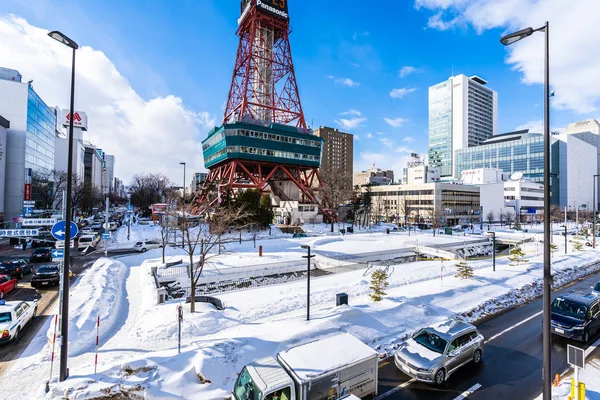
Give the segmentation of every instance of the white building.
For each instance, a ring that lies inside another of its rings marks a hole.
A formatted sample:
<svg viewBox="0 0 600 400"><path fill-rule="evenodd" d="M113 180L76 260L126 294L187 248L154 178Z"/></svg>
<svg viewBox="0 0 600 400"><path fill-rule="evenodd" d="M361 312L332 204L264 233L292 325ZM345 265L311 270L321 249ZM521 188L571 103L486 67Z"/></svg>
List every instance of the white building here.
<svg viewBox="0 0 600 400"><path fill-rule="evenodd" d="M494 168L476 168L478 169L463 170L461 174L461 180L463 184L478 186L480 189L480 211L483 221L498 221L501 214L505 214L508 210L504 200L505 181L509 176L500 169Z"/></svg>
<svg viewBox="0 0 600 400"><path fill-rule="evenodd" d="M84 165L85 149L83 142L83 132L88 130L87 117L86 113L81 111L75 111L76 120L80 120L76 126L74 122L73 133L72 175L82 179L85 171ZM55 107L57 118L57 132L63 132L64 134L58 135L55 139L55 153L54 168L58 171L67 171L68 165L68 141L69 111Z"/></svg>
<svg viewBox="0 0 600 400"><path fill-rule="evenodd" d="M559 204L561 208L567 207L592 209L593 199L593 176L598 173L598 149L594 146L578 138L573 134L562 133L564 134L554 135L558 140L559 150L560 155L559 160Z"/></svg>
<svg viewBox="0 0 600 400"><path fill-rule="evenodd" d="M579 133L584 132L591 132L597 135L600 135L600 123L595 119L589 119L577 122L569 124L562 133L569 134Z"/></svg>
<svg viewBox="0 0 600 400"><path fill-rule="evenodd" d="M404 169L403 184L415 184L430 183L438 181L440 178L440 170L437 168L433 168L426 165L417 165L419 166L408 167Z"/></svg>
<svg viewBox="0 0 600 400"><path fill-rule="evenodd" d="M319 223L323 223L323 215L318 213L318 207L314 204L301 204L297 201L280 201L277 206L273 208L274 217L277 223L288 225L297 225Z"/></svg>
<svg viewBox="0 0 600 400"><path fill-rule="evenodd" d="M512 208L515 215L520 215L520 221L525 222L536 220L540 220L544 210L544 187L541 183L532 182L526 179L522 178L522 174L517 173L504 183L504 199L506 206Z"/></svg>
<svg viewBox="0 0 600 400"><path fill-rule="evenodd" d="M383 170L376 168L374 164L373 167L365 171L357 172L353 172L353 186L363 186L371 184L372 185L388 185L394 182L394 174L393 170Z"/></svg>
<svg viewBox="0 0 600 400"><path fill-rule="evenodd" d="M497 92L485 86L488 82L477 76L468 77L463 74L451 77L445 81L429 87L429 164L435 168L439 168L441 177L447 177L454 176L454 151L478 145L493 135L497 134L497 121L498 107Z"/></svg>
<svg viewBox="0 0 600 400"><path fill-rule="evenodd" d="M1 116L0 117L0 223L4 222L4 196L5 182L6 160L6 144L7 130L10 126L10 122Z"/></svg>

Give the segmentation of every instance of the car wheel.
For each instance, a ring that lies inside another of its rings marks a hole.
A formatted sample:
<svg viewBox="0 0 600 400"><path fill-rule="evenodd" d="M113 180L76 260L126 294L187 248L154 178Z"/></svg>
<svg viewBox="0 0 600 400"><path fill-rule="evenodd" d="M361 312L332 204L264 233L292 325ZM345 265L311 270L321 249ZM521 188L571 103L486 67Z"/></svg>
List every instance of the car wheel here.
<svg viewBox="0 0 600 400"><path fill-rule="evenodd" d="M14 336L13 335L12 341L16 341L18 338L20 332L20 328L17 328L17 329Z"/></svg>
<svg viewBox="0 0 600 400"><path fill-rule="evenodd" d="M146 248L142 248L141 251L141 252L145 252L148 250Z"/></svg>
<svg viewBox="0 0 600 400"><path fill-rule="evenodd" d="M444 369L441 369L437 371L434 378L434 383L439 386L443 384L445 380L445 373Z"/></svg>
<svg viewBox="0 0 600 400"><path fill-rule="evenodd" d="M23 272L20 272L19 277L19 279L23 279L24 275Z"/></svg>
<svg viewBox="0 0 600 400"><path fill-rule="evenodd" d="M476 350L473 356L473 361L475 364L479 364L481 361L482 355L481 350Z"/></svg>
<svg viewBox="0 0 600 400"><path fill-rule="evenodd" d="M584 343L588 343L589 339L589 333L587 330L584 334L584 335L583 339Z"/></svg>
<svg viewBox="0 0 600 400"><path fill-rule="evenodd" d="M0 291L0 300L4 298L4 291Z"/></svg>

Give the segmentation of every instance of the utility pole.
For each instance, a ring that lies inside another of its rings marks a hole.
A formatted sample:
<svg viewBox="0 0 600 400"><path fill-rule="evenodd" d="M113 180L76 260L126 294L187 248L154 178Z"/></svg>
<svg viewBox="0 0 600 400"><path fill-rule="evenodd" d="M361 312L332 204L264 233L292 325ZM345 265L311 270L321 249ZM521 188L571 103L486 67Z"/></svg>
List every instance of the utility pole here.
<svg viewBox="0 0 600 400"><path fill-rule="evenodd" d="M105 202L106 206L105 213L105 228L108 232L109 230L109 198L107 195ZM105 250L105 257L107 257L107 251L108 243L106 240L104 244Z"/></svg>
<svg viewBox="0 0 600 400"><path fill-rule="evenodd" d="M311 255L311 247L308 245L301 245L301 248L306 249L307 249L307 254L306 256L302 256L302 258L307 258L307 321L311 320L310 319L310 259L314 257L315 257L315 255Z"/></svg>

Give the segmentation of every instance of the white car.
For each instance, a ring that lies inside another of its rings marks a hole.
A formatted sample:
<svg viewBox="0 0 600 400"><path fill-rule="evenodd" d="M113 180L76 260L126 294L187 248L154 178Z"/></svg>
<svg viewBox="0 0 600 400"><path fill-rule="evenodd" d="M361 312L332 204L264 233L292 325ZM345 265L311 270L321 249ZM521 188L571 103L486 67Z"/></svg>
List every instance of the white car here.
<svg viewBox="0 0 600 400"><path fill-rule="evenodd" d="M37 304L32 301L10 301L0 300L0 342L13 341L17 339L21 331L30 320L36 315L37 309Z"/></svg>
<svg viewBox="0 0 600 400"><path fill-rule="evenodd" d="M95 247L98 241L97 237L94 235L84 235L86 236L81 236L78 241L78 250L82 250L88 247Z"/></svg>
<svg viewBox="0 0 600 400"><path fill-rule="evenodd" d="M154 249L162 247L161 243L155 240L145 240L143 241L138 242L134 245L133 249L138 252L146 252L147 250Z"/></svg>

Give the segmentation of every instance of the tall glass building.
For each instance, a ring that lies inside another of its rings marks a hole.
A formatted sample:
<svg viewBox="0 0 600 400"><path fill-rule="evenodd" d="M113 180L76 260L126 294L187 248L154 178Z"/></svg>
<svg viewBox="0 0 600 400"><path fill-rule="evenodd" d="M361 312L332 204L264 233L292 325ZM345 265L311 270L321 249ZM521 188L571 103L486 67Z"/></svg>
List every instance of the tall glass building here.
<svg viewBox="0 0 600 400"><path fill-rule="evenodd" d="M37 170L42 169L50 172L54 167L54 158L56 127L56 115L54 109L47 106L44 102L34 90L32 86L28 85L27 111L26 134L25 168L31 168Z"/></svg>
<svg viewBox="0 0 600 400"><path fill-rule="evenodd" d="M454 164L453 156L456 150L477 146L497 132L497 93L485 85L488 83L483 79L477 76L468 77L462 74L450 78L429 88L429 165L435 168L439 168L441 177L451 177L455 174L453 170Z"/></svg>
<svg viewBox="0 0 600 400"><path fill-rule="evenodd" d="M482 168L498 168L510 174L519 172L534 182L543 183L544 167L543 163L544 159L544 138L542 134L536 133L530 133L527 129L494 136L485 141L481 145L455 151L455 178L459 179L463 170ZM551 164L550 173L551 187L558 188L559 154L558 138L551 136ZM552 204L558 204L558 194L554 190L551 199Z"/></svg>

